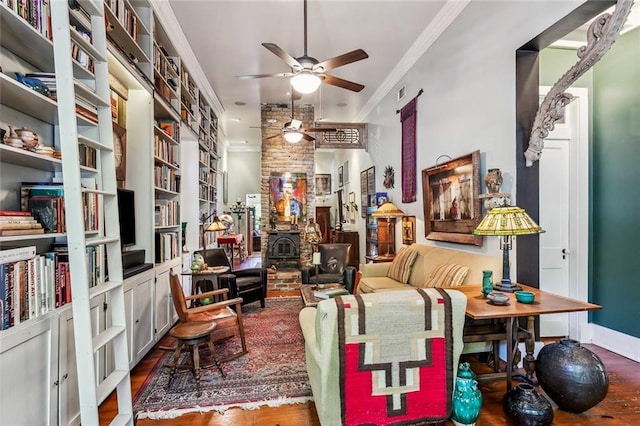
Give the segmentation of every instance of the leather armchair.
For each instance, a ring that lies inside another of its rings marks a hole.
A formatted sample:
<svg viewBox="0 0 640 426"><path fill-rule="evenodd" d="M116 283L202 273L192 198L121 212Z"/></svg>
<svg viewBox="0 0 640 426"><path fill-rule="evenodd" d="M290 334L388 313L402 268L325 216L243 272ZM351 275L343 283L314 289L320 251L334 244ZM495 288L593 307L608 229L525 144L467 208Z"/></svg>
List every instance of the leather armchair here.
<svg viewBox="0 0 640 426"><path fill-rule="evenodd" d="M198 251L203 257L208 266L225 266L229 267L229 272L218 276L220 287L229 289L229 297L234 298L241 297L243 300L242 304L245 304L260 300L261 309L265 307L265 301L267 290L267 270L264 268L254 268L234 270L233 269L224 250L220 248L207 249L205 257L205 251Z"/></svg>
<svg viewBox="0 0 640 426"><path fill-rule="evenodd" d="M317 278L315 265L303 267L301 271L302 277L302 284L314 284L339 283L345 287L350 293L353 293L356 273L356 268L352 266L348 266L349 256L351 248L351 244L347 243L332 243L328 244L318 244L318 250L320 253L320 265L318 265L318 273Z"/></svg>

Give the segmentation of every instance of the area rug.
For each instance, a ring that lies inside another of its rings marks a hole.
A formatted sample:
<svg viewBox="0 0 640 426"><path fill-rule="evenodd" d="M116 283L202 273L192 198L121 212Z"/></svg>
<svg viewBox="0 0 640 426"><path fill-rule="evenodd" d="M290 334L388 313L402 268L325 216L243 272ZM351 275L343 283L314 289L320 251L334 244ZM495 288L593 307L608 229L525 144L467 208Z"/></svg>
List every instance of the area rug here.
<svg viewBox="0 0 640 426"><path fill-rule="evenodd" d="M163 366L173 354L169 351L158 362L134 399L134 410L137 418L174 418L189 412L224 411L232 407L239 407L243 409L254 409L264 405L271 406L306 402L313 399L305 365L304 342L297 315L304 305L298 296L266 299L266 307L262 310L257 302L243 307L243 320L247 342L248 354L222 364L225 375L224 379L216 367L201 370L201 395L197 395L195 380L189 370L178 370L169 387L168 382L170 369ZM238 351L240 346L238 337L216 346L219 359ZM201 349L201 361L205 363L210 359L208 349Z"/></svg>

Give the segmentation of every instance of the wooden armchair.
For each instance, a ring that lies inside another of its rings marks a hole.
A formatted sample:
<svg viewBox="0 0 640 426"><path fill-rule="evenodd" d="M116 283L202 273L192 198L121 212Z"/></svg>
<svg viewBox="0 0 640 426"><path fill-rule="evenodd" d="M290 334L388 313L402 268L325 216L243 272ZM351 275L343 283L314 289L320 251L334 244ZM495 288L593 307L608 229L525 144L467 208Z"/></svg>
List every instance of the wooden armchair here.
<svg viewBox="0 0 640 426"><path fill-rule="evenodd" d="M238 352L220 360L222 362L228 361L243 355L247 353L246 341L243 327L241 305L243 300L239 297L227 300L228 288L206 292L190 296L185 296L178 275L171 273L170 278L170 285L173 302L181 324L192 321L211 321L216 323L216 327L211 334L211 339L214 344L238 335L241 341L242 350ZM201 306L189 308L187 306L187 301L205 298L212 298L215 296L221 296L223 300L219 302Z"/></svg>

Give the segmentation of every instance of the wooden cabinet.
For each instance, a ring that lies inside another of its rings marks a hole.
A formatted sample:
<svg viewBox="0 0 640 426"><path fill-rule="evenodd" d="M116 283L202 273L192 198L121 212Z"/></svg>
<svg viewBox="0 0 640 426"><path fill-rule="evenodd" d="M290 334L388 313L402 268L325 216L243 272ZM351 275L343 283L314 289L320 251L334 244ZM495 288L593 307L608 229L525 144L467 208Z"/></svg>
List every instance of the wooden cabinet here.
<svg viewBox="0 0 640 426"><path fill-rule="evenodd" d="M395 255L395 218L378 218L377 229L378 255L381 256Z"/></svg>
<svg viewBox="0 0 640 426"><path fill-rule="evenodd" d="M317 206L316 209L316 216L315 221L319 226L322 234L322 238L321 243L328 243L330 240L331 220L330 217L331 206Z"/></svg>
<svg viewBox="0 0 640 426"><path fill-rule="evenodd" d="M357 231L331 231L331 243L350 243L351 245L350 256L348 264L355 267L356 269L359 268L359 264L360 260L359 255L359 236Z"/></svg>

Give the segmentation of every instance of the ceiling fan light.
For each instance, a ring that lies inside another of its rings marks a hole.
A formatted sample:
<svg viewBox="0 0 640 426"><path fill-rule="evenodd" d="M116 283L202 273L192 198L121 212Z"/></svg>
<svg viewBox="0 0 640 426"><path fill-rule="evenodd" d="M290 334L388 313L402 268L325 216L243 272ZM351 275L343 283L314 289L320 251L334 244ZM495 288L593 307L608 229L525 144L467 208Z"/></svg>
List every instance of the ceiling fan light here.
<svg viewBox="0 0 640 426"><path fill-rule="evenodd" d="M292 143L297 143L301 141L303 136L301 132L293 131L288 132L284 133L284 137L287 142Z"/></svg>
<svg viewBox="0 0 640 426"><path fill-rule="evenodd" d="M319 87L321 83L321 79L316 75L308 71L304 71L292 77L290 82L293 88L300 93L307 94L315 92Z"/></svg>

